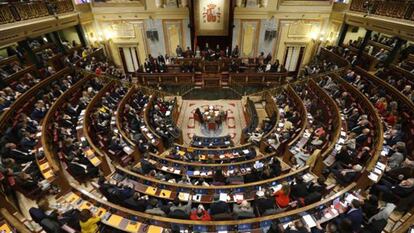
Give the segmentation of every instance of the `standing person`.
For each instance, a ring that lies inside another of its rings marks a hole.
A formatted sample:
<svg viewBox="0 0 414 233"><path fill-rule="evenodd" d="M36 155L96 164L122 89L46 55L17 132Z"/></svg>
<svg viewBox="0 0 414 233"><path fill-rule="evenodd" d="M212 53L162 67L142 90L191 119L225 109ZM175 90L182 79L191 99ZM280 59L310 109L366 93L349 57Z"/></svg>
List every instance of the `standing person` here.
<svg viewBox="0 0 414 233"><path fill-rule="evenodd" d="M177 45L176 52L176 56L178 57L182 57L183 53L183 51L181 47L179 46L181 45Z"/></svg>
<svg viewBox="0 0 414 233"><path fill-rule="evenodd" d="M225 55L226 57L230 57L232 52L230 47L228 45L225 50Z"/></svg>
<svg viewBox="0 0 414 233"><path fill-rule="evenodd" d="M239 49L238 45L236 45L232 52L232 57L237 58L238 58L240 54L239 53Z"/></svg>
<svg viewBox="0 0 414 233"><path fill-rule="evenodd" d="M100 218L92 215L91 211L87 209L83 209L80 213L80 219L81 233L95 233L99 232L99 228L98 224L101 220Z"/></svg>

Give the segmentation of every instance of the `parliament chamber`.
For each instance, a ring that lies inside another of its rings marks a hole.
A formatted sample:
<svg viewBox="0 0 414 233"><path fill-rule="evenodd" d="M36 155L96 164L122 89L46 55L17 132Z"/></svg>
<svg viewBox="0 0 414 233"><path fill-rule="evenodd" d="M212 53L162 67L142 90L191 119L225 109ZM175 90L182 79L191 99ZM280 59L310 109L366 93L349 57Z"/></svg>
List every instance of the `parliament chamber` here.
<svg viewBox="0 0 414 233"><path fill-rule="evenodd" d="M410 0L45 0L0 1L0 233L116 233L120 232L143 233L237 233L414 233L414 1Z"/></svg>

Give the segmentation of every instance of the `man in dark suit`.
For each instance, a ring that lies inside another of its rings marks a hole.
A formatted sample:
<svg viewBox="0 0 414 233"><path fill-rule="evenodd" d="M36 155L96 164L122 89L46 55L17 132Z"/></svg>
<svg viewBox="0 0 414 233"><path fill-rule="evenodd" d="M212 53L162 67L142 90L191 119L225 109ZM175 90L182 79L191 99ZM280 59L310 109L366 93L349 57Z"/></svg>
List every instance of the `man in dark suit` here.
<svg viewBox="0 0 414 233"><path fill-rule="evenodd" d="M228 213L229 211L229 205L225 202L220 200L220 198L219 194L215 194L214 197L214 201L210 206L210 213L211 215L215 215L219 214Z"/></svg>
<svg viewBox="0 0 414 233"><path fill-rule="evenodd" d="M270 190L266 190L266 192L260 191L259 190L256 194L256 199L254 200L254 204L258 211L261 216L268 213L270 214L275 208L275 203L274 198Z"/></svg>
<svg viewBox="0 0 414 233"><path fill-rule="evenodd" d="M339 221L344 221L344 219L348 219L351 223L352 221L352 228L353 232L359 232L361 228L363 221L363 213L361 209L361 204L359 200L354 199L354 200L351 201L350 207L339 219Z"/></svg>
<svg viewBox="0 0 414 233"><path fill-rule="evenodd" d="M307 182L306 184L301 176L296 176L295 179L296 183L291 185L291 196L297 199L300 198L304 198L309 194L307 188Z"/></svg>

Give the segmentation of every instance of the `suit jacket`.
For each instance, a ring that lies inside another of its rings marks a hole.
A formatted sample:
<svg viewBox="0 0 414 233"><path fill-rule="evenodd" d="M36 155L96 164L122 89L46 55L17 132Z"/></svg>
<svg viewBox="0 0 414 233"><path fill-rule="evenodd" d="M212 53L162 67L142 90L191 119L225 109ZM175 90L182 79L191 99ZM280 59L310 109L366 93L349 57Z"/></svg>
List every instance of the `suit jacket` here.
<svg viewBox="0 0 414 233"><path fill-rule="evenodd" d="M352 222L352 228L354 232L358 232L361 228L363 221L363 214L361 209L350 209L345 215L344 217L348 219Z"/></svg>
<svg viewBox="0 0 414 233"><path fill-rule="evenodd" d="M224 213L227 213L229 211L229 207L227 203L223 201L217 201L219 202L215 202L210 205L210 214L213 215Z"/></svg>

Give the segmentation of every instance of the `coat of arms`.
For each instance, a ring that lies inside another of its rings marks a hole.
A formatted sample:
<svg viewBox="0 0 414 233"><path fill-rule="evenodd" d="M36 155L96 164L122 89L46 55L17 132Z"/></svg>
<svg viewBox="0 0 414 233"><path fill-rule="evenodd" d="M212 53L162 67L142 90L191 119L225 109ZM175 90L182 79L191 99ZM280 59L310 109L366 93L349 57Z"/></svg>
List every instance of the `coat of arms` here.
<svg viewBox="0 0 414 233"><path fill-rule="evenodd" d="M203 13L202 11L203 16L203 20L205 24L207 22L216 23L214 22L220 23L221 11L220 7L216 7L218 6L215 4L209 4L205 7L203 7Z"/></svg>

